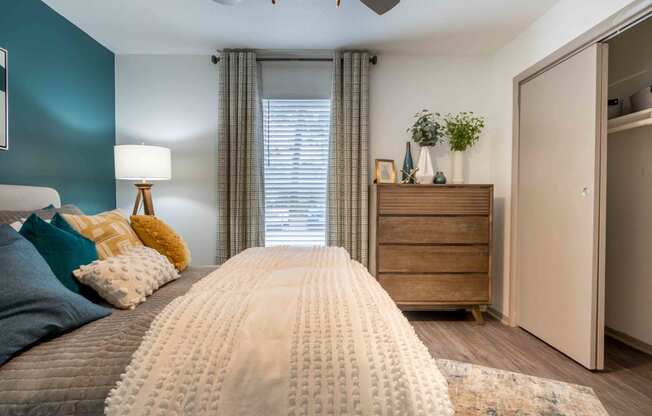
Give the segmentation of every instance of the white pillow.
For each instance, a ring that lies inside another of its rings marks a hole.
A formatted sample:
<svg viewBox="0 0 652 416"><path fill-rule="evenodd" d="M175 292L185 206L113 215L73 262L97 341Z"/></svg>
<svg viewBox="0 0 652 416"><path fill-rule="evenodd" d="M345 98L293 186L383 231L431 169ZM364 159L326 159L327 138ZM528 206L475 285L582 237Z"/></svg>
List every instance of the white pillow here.
<svg viewBox="0 0 652 416"><path fill-rule="evenodd" d="M97 260L88 265L82 266L73 272L74 276L82 283L91 287L105 300L118 308L125 309L132 309L137 305L145 301L148 296L165 284L179 277L179 273L166 257L151 248L142 246L134 248L127 253L102 260Z"/></svg>

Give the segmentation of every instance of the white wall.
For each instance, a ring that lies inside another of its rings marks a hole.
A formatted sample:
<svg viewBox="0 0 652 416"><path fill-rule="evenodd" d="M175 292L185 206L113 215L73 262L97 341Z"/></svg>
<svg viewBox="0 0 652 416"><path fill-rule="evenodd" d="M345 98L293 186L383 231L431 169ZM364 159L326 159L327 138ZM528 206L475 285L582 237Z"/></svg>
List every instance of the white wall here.
<svg viewBox="0 0 652 416"><path fill-rule="evenodd" d="M649 191L652 181L652 170L649 162L652 155L652 126L639 128L609 135L608 142L608 167L606 273L606 307L605 322L606 326L652 346L652 274L652 256L650 256L652 220L652 195Z"/></svg>
<svg viewBox="0 0 652 416"><path fill-rule="evenodd" d="M151 145L162 145L172 149L172 180L167 182L157 182L152 190L156 214L179 232L188 243L192 253L194 265L215 263L217 227L216 156L218 101L218 83L216 66L211 64L208 56L117 55L116 60L116 142L120 144L144 142ZM131 182L117 181L117 206L131 212L135 197L135 191Z"/></svg>
<svg viewBox="0 0 652 416"><path fill-rule="evenodd" d="M396 161L396 169L400 172L405 152L405 143L411 139L406 129L414 123L414 114L423 109L441 113L472 111L478 115L487 117L491 111L491 81L489 69L491 61L488 57L405 56L381 54L379 58L379 64L370 68L370 173L373 178L374 159L392 159ZM484 134L477 145L468 152L465 162L468 183L490 183L491 179L490 170L491 148L489 135ZM449 151L447 146L437 145L432 154L435 170L442 170L450 181L451 176ZM420 148L412 142L412 156L416 165ZM491 120L487 120L487 125L491 127Z"/></svg>

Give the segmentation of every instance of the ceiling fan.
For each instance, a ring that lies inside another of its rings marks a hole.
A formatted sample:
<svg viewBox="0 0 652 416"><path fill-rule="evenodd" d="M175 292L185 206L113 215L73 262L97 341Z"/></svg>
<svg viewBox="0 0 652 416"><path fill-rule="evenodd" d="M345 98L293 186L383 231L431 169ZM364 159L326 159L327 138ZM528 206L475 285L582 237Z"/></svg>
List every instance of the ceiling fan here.
<svg viewBox="0 0 652 416"><path fill-rule="evenodd" d="M364 4L372 10L379 15L382 15L390 10L399 4L400 0L359 0ZM241 0L213 0L219 4L228 5L233 5L237 4L241 2ZM336 0L336 4L339 8L341 0ZM277 0L271 0L273 4L277 4Z"/></svg>

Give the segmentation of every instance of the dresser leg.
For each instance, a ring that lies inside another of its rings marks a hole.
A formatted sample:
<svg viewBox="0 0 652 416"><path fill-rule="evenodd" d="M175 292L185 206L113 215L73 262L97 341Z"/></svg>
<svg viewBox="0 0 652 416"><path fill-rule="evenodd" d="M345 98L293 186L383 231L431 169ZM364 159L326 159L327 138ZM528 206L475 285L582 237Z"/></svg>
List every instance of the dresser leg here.
<svg viewBox="0 0 652 416"><path fill-rule="evenodd" d="M484 322L483 314L479 307L477 306L471 309L472 314L475 320L478 325L484 325L485 321Z"/></svg>

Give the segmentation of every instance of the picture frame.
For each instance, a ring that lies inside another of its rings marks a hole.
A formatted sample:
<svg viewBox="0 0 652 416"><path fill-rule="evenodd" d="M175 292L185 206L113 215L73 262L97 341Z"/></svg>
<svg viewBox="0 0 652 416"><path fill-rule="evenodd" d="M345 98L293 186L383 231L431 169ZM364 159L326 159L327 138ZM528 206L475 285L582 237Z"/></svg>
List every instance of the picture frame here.
<svg viewBox="0 0 652 416"><path fill-rule="evenodd" d="M396 166L394 160L386 159L375 159L375 172L374 183L396 183L397 174L396 170Z"/></svg>
<svg viewBox="0 0 652 416"><path fill-rule="evenodd" d="M0 48L0 150L8 150L9 146L9 131L8 126L9 122L8 115L8 58L8 52L6 49Z"/></svg>

